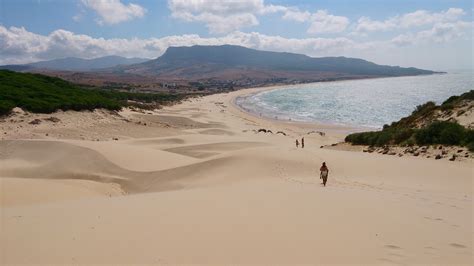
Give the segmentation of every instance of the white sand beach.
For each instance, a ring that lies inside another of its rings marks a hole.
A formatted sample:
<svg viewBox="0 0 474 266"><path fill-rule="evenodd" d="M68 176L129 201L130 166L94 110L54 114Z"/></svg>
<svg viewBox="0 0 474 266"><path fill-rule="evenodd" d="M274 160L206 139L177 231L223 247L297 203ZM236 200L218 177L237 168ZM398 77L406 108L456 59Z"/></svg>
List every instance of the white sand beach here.
<svg viewBox="0 0 474 266"><path fill-rule="evenodd" d="M154 111L138 112L127 110L114 115L104 111L86 112L60 112L48 115L16 114L0 122L0 171L1 201L0 264L220 264L372 264L376 265L409 264L473 265L473 191L474 165L472 160L456 161L438 160L406 156L402 157L333 149L319 148L342 140L348 129L323 125L288 123L266 120L243 112L233 105L234 97L255 91L251 89L224 94L218 94L189 100L177 105ZM319 166L325 161L330 169L328 184L324 188L319 177ZM295 140L305 137L305 149L295 148ZM260 128L270 129L273 133L255 133ZM58 118L59 122L43 121L50 116ZM28 124L34 119L42 120L36 125ZM312 131L323 131L324 135L307 133Z"/></svg>

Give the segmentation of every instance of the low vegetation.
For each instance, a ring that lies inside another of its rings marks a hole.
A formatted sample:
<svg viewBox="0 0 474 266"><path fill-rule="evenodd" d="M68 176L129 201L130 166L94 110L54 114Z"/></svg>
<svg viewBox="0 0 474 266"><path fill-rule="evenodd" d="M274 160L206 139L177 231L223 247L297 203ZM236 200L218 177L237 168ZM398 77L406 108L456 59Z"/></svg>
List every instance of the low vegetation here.
<svg viewBox="0 0 474 266"><path fill-rule="evenodd" d="M474 100L474 91L472 90L462 95L451 97L439 106L432 102L426 103L417 107L411 115L389 125L385 125L381 131L365 132L351 134L346 137L344 141L357 145L383 146L386 145L430 145L437 144L467 146L470 151L474 151L474 130L466 128L454 121L437 121L436 116L437 111L448 113L464 102Z"/></svg>
<svg viewBox="0 0 474 266"><path fill-rule="evenodd" d="M138 105L141 107L153 107L181 100L188 95L183 94L151 93L137 93L119 92L111 90L93 89L86 89L61 79L38 74L25 73L21 73L5 70L0 70L0 115L8 114L15 107L19 107L27 111L38 113L51 113L58 110L92 110L98 108L102 108L110 110L118 110L125 106L132 105Z"/></svg>

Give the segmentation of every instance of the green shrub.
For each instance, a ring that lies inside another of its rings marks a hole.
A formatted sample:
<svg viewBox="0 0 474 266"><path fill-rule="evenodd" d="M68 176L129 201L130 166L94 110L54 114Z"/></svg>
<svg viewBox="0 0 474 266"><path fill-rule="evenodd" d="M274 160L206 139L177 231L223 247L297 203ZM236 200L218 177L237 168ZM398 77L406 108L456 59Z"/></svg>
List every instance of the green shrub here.
<svg viewBox="0 0 474 266"><path fill-rule="evenodd" d="M474 90L470 90L470 91L463 94L459 96L452 96L442 103L442 107L444 105L455 103L458 102L462 100L474 100Z"/></svg>
<svg viewBox="0 0 474 266"><path fill-rule="evenodd" d="M424 145L427 144L439 144L456 145L460 145L464 138L465 134L465 129L460 125L456 123L443 121L441 122L435 122L431 124L427 127L420 130L415 134L415 138L418 144Z"/></svg>
<svg viewBox="0 0 474 266"><path fill-rule="evenodd" d="M422 129L415 129L395 127L395 128L390 127L380 131L370 132L362 132L350 134L344 140L355 145L365 145L380 146L397 144L398 145L412 145L416 144L421 145L442 144L447 145L468 145L468 143L474 143L474 130L468 130L456 123L443 121L441 122L435 122Z"/></svg>
<svg viewBox="0 0 474 266"><path fill-rule="evenodd" d="M443 104L441 106L441 110L445 111L454 109L455 105L453 102L449 102L451 103Z"/></svg>
<svg viewBox="0 0 474 266"><path fill-rule="evenodd" d="M413 111L412 115L423 115L429 113L436 108L436 104L434 102L430 101L426 103L421 105L418 105L414 111Z"/></svg>
<svg viewBox="0 0 474 266"><path fill-rule="evenodd" d="M366 138L371 132L365 132L363 133L357 133L349 134L345 139L346 142L350 142L356 145L366 145L368 142Z"/></svg>
<svg viewBox="0 0 474 266"><path fill-rule="evenodd" d="M8 114L12 108L17 107L36 113L51 113L60 109L65 110L73 110L77 111L86 110L93 110L97 108L103 108L111 110L118 110L127 105L129 100L148 103L161 104L178 101L187 96L185 95L158 93L154 94L117 92L116 91L95 89L85 89L61 79L38 74L24 73L19 73L0 69L0 115Z"/></svg>
<svg viewBox="0 0 474 266"><path fill-rule="evenodd" d="M469 151L474 152L474 142L470 142L465 145L469 150Z"/></svg>
<svg viewBox="0 0 474 266"><path fill-rule="evenodd" d="M470 142L474 142L474 130L470 129L467 129L465 133L465 142L469 143Z"/></svg>
<svg viewBox="0 0 474 266"><path fill-rule="evenodd" d="M365 132L367 133L356 133L350 134L345 137L345 141L348 142L349 142L355 145L364 145L368 143L364 140L364 134L369 134L369 132Z"/></svg>
<svg viewBox="0 0 474 266"><path fill-rule="evenodd" d="M381 146L389 144L392 138L392 133L387 131L379 131L377 132L368 132L354 133L347 136L346 135L345 141L357 145L362 145Z"/></svg>
<svg viewBox="0 0 474 266"><path fill-rule="evenodd" d="M382 131L361 132L348 135L344 141L357 145L369 145L373 146L394 145L407 145L405 146L438 144L449 145L459 145L468 147L470 151L474 151L474 130L467 129L455 122L440 121L436 121L421 129L416 129L420 121L431 121L435 110L444 110L447 115L453 112L452 109L459 105L460 101L469 100L474 100L474 89L459 96L454 96L445 101L442 106L438 106L433 102L428 102L422 105L417 106L410 116L405 117L396 122L394 122L389 125L384 125Z"/></svg>
<svg viewBox="0 0 474 266"><path fill-rule="evenodd" d="M403 128L396 130L393 134L392 139L393 137L393 143L395 144L399 144L404 142L411 138L414 133L414 130L409 128Z"/></svg>
<svg viewBox="0 0 474 266"><path fill-rule="evenodd" d="M414 146L416 143L415 139L413 137L413 136L411 137L405 141L401 143L402 145L412 147L410 146Z"/></svg>
<svg viewBox="0 0 474 266"><path fill-rule="evenodd" d="M13 102L5 100L0 100L0 116L3 115L9 114L11 111L15 106L15 104Z"/></svg>
<svg viewBox="0 0 474 266"><path fill-rule="evenodd" d="M378 134L377 135L376 140L374 145L377 146L383 146L389 144L392 138L392 133L389 131L382 131Z"/></svg>
<svg viewBox="0 0 474 266"><path fill-rule="evenodd" d="M463 140L465 135L465 131L464 127L456 123L450 123L446 125L446 126L440 133L439 142L440 144L455 145L459 145L461 144Z"/></svg>

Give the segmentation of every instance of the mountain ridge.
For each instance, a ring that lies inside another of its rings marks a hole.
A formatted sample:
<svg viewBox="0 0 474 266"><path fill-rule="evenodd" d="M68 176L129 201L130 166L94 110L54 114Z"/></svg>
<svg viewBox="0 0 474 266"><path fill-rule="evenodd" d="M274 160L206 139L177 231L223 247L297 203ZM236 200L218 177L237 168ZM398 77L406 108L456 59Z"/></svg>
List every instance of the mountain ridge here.
<svg viewBox="0 0 474 266"><path fill-rule="evenodd" d="M439 73L434 71L415 68L407 68L396 66L379 65L363 59L344 57L311 57L307 55L283 52L262 51L240 46L230 45L212 46L196 45L188 47L169 47L163 55L155 59L142 63L126 66L122 69L127 72L140 73L155 75L161 75L184 68L188 70L194 65L198 69L191 69L198 74L210 74L205 72L220 71L225 69L244 70L259 69L257 70L294 72L335 73L355 75L384 76L398 76L432 74ZM186 74L182 77L186 78Z"/></svg>
<svg viewBox="0 0 474 266"><path fill-rule="evenodd" d="M306 83L328 81L368 78L408 76L442 73L423 69L394 66L379 65L363 59L343 57L311 57L306 55L284 52L263 51L234 45L209 46L204 44L192 46L169 47L164 54L157 58L136 63L103 67L85 70L71 70L67 67L56 69L40 68L41 62L34 65L15 65L2 67L14 71L39 73L62 78L69 81L86 85L124 87L130 86L144 88L148 90L189 89L205 89L209 91L222 91L269 85ZM62 60L72 60L67 58Z"/></svg>

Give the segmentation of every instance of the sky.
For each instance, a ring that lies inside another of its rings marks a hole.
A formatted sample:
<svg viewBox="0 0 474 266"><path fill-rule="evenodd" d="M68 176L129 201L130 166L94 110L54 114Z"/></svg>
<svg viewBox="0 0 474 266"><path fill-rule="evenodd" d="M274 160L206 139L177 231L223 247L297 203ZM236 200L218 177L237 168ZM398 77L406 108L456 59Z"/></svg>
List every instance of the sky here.
<svg viewBox="0 0 474 266"><path fill-rule="evenodd" d="M170 46L211 45L233 44L261 50L300 53L315 57L332 56L341 56L362 58L380 64L414 67L436 70L473 69L473 37L474 29L472 0L272 0L0 0L0 64L19 64L68 57L94 58L109 55L118 55L128 57L157 58Z"/></svg>

